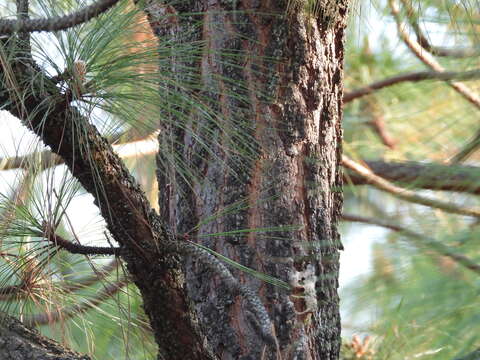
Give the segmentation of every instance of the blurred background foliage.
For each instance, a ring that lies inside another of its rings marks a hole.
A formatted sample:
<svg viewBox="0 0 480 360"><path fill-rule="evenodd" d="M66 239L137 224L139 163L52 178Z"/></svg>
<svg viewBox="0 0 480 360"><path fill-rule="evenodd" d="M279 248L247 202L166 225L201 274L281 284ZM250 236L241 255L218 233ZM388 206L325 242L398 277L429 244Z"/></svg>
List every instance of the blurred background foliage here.
<svg viewBox="0 0 480 360"><path fill-rule="evenodd" d="M343 359L454 359L469 355L476 359L480 357L471 353L480 347L480 281L478 269L471 270L447 254L460 254L480 265L479 226L478 218L451 214L434 207L423 206L399 199L397 195L366 185L358 186L348 179L351 170L346 170L344 220L341 229L346 250L341 259L341 266L348 267L348 274L342 274L344 285L341 290L344 342ZM453 88L451 82L438 80L400 82L346 103L344 107L344 154L358 162L377 160L394 165L417 165L426 171L411 174L411 179L391 178L393 170L376 174L398 184L400 190L412 190L420 196L441 200L463 207L479 208L478 195L467 190L480 181L478 141L480 107ZM479 1L447 0L401 0L395 1L373 1L358 5L351 14L347 40L345 79L346 93L379 81L414 72L435 71L458 72L479 70L480 62L480 5ZM468 182L465 175L457 177L458 183L449 192L436 190L463 169L476 173ZM480 95L480 82L473 77L461 82L473 99ZM397 21L404 24L406 37L401 39L392 7L398 10ZM412 43L421 45L419 55L410 49ZM432 55L437 68L432 68L427 58ZM358 256L369 262L368 266L359 264ZM427 165L441 165L435 170Z"/></svg>
<svg viewBox="0 0 480 360"><path fill-rule="evenodd" d="M397 82L364 96L346 100L344 107L344 152L348 159L373 170L379 176L372 179L372 173L345 169L345 216L340 228L345 248L341 258L341 289L344 344L342 350L343 359L465 359L480 347L480 272L479 217L445 212L441 204L460 209L478 209L480 188L480 99L480 63L480 2L473 0L371 0L355 3L351 11L346 43L345 96L378 81L419 72L429 79ZM44 241L45 221L58 223L57 233L82 243L109 246L108 235L90 196L79 187L55 157L41 157L47 149L29 134L10 116L3 114L1 143L2 215L2 248L0 269L2 310L15 314L28 323L41 324L43 333L98 359L117 358L146 359L155 357L155 346L134 285L126 285L122 266L105 257L87 258L53 251L52 246ZM167 57L175 51L196 60L201 50L201 44L175 49L168 43L158 46L140 14L126 5L93 22L54 36L32 34L32 47L37 60L53 76L85 60L87 81L94 87L89 96L78 98L78 105L112 142L148 195L154 207L157 203L154 154L157 150L156 140L158 103L169 104L178 100L158 96L155 75L163 53ZM34 1L31 13L39 15L81 7L76 1ZM1 15L15 14L13 2L2 1ZM382 179L395 183L396 187L378 189ZM417 198L437 200L432 206L419 205ZM403 39L399 34L398 23L406 24ZM185 103L199 102L202 109L201 99L180 99ZM316 1L308 1L308 8L317 11ZM411 50L415 43L422 49L418 54ZM23 155L22 166L11 165ZM403 197L409 190L415 196Z"/></svg>

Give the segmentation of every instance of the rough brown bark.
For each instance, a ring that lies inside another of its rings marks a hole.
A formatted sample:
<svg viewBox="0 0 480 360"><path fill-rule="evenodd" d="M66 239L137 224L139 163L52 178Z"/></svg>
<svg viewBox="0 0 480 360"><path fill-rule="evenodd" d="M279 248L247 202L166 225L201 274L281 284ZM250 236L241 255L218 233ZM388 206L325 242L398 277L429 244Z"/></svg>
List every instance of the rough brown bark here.
<svg viewBox="0 0 480 360"><path fill-rule="evenodd" d="M26 327L17 320L2 314L0 321L0 360L88 360L91 358L74 352L61 346L57 343L38 334L37 332Z"/></svg>
<svg viewBox="0 0 480 360"><path fill-rule="evenodd" d="M192 113L188 124L176 127L170 124L163 129L160 138L159 166L160 206L162 218L180 235L188 232L200 221L215 215L241 199L249 205L205 223L190 234L190 238L251 268L277 277L293 285L293 295L237 271L236 276L261 295L272 319L276 344L272 347L261 337L243 299L234 296L224 289L215 274L192 260L186 264L186 284L200 321L215 354L221 359L337 359L340 345L340 321L338 309L338 251L341 247L337 227L342 202L340 169L343 60L343 43L347 1L320 1L321 10L316 19L309 18L295 6L287 12L287 0L255 1L209 1L189 0L163 10L175 15L168 29L178 41L204 40L206 44L203 57L194 65L197 72L191 75L203 80L203 88L198 94L208 95L221 114L257 141L255 151L239 140L231 145L218 127L197 113ZM280 233L269 232L206 238L201 235L240 229L281 226L298 225L300 230ZM174 148L189 173L198 175L189 177L169 165L165 152ZM207 153L204 146L190 136L184 128L209 129L208 135L201 139L213 150ZM166 34L166 27L155 22L151 19L157 33ZM201 20L188 14L202 13ZM172 58L172 68L180 65Z"/></svg>

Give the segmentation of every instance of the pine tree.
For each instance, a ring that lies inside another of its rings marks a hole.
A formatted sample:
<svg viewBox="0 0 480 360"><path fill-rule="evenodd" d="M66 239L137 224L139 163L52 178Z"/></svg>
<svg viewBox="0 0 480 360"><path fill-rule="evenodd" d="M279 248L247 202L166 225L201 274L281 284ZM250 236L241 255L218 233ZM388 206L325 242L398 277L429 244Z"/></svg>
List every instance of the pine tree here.
<svg viewBox="0 0 480 360"><path fill-rule="evenodd" d="M146 318L158 347L158 359L279 359L308 358L337 359L340 347L340 323L337 291L340 242L337 227L342 201L340 172L343 58L343 45L348 1L321 1L317 4L281 1L175 1L170 4L152 0L128 5L112 0L101 0L65 15L55 2L40 2L34 9L45 18L30 18L31 8L26 0L17 0L17 20L0 20L2 78L1 97L3 106L49 148L16 160L26 174L17 193L4 198L4 241L14 252L15 262L4 261L10 275L2 291L9 305L20 305L9 312L30 325L60 322L101 304L130 282L138 288ZM147 137L158 133L157 177L159 189L158 213L112 146L115 142ZM89 192L105 222L104 237L109 246L89 246L76 235L67 208L75 193ZM115 260L85 278L71 274L95 265L90 257L113 255ZM49 347L16 330L14 336L26 341L25 357L33 345ZM66 164L62 186L53 185L57 164ZM85 303L77 303L84 285L97 293ZM7 359L14 356L10 340L3 342ZM43 171L46 175L44 192L35 189ZM4 323L8 329L22 329L20 323L9 320ZM33 315L26 309L34 307L45 312ZM148 25L141 22L140 10L147 16ZM45 48L45 38L54 45ZM128 322L137 314L130 312ZM46 38L36 32L48 32Z"/></svg>

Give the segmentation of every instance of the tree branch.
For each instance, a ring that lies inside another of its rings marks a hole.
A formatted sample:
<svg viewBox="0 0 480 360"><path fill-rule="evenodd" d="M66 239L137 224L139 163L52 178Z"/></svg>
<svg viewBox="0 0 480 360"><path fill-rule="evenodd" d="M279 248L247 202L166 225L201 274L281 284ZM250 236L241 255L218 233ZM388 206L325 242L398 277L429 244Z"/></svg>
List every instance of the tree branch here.
<svg viewBox="0 0 480 360"><path fill-rule="evenodd" d="M118 256L122 253L120 248L108 247L86 246L84 245L76 244L70 241L55 233L54 229L47 225L44 225L45 236L52 244L73 254L92 255L111 255Z"/></svg>
<svg viewBox="0 0 480 360"><path fill-rule="evenodd" d="M97 2L82 9L67 15L36 19L22 19L14 20L0 19L0 34L11 34L15 32L23 33L28 32L51 31L58 31L67 29L86 22L106 11L117 3L120 0L98 0Z"/></svg>
<svg viewBox="0 0 480 360"><path fill-rule="evenodd" d="M63 164L64 162L62 158L48 150L44 150L40 152L35 152L24 155L0 158L0 171L18 169L31 170L31 163L38 163L42 164L42 170L54 166ZM114 144L112 146L113 150L123 159L132 158L138 156L155 154L158 150L158 142L156 138L158 135L158 131L141 138L129 142Z"/></svg>
<svg viewBox="0 0 480 360"><path fill-rule="evenodd" d="M480 167L456 165L447 165L431 163L409 162L387 162L379 160L365 160L364 163L375 174L389 181L397 183L408 188L417 188L433 190L462 192L480 195ZM363 185L370 184L369 179L353 171L349 171L344 174L344 184Z"/></svg>
<svg viewBox="0 0 480 360"><path fill-rule="evenodd" d="M431 238L398 225L378 218L371 218L349 214L343 214L342 219L346 221L364 223L383 227L405 235L416 240L417 244L420 245L425 246L433 250L442 255L450 258L464 267L480 275L480 265L465 255L457 253L451 248Z"/></svg>
<svg viewBox="0 0 480 360"><path fill-rule="evenodd" d="M480 217L480 210L465 208L451 202L447 202L428 198L419 195L407 189L401 188L378 176L365 166L355 162L344 155L342 157L342 165L348 168L364 178L365 178L368 183L381 190L390 193L396 197L410 202L419 204L440 209L446 212L456 214L476 217Z"/></svg>
<svg viewBox="0 0 480 360"><path fill-rule="evenodd" d="M440 80L444 81L459 80L471 80L480 78L480 70L478 69L460 72L438 71L424 71L401 74L378 81L364 87L350 91L345 93L343 99L344 104L373 93L378 90L405 82L416 82L428 80Z"/></svg>

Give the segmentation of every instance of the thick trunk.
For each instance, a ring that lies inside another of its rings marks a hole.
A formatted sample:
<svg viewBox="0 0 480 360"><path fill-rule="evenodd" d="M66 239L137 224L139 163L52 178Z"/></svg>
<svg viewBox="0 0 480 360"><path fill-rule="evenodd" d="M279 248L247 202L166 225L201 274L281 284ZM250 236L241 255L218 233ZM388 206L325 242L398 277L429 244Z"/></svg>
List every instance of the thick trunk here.
<svg viewBox="0 0 480 360"><path fill-rule="evenodd" d="M347 1L319 1L321 8L317 18L309 18L294 6L287 11L287 0L254 1L250 0L224 1L185 0L175 7L163 8L163 12L175 14L167 29L178 41L203 40L205 45L202 58L188 64L203 86L194 96L207 96L227 121L226 129L198 112L191 112L188 124L172 116L170 125L165 126L160 136L159 168L160 206L163 219L180 236L189 232L189 239L202 244L244 265L286 281L294 288L292 292L265 283L240 272L235 275L260 295L270 314L275 340L274 346L259 335L258 324L249 312L244 299L228 292L218 277L193 259L186 264L186 280L189 296L214 353L222 359L337 359L340 345L340 323L337 293L340 243L337 227L342 203L340 170L343 43ZM267 228L297 224L299 231L251 233L218 237L201 237L206 234L251 228ZM151 21L156 33L166 33L166 26ZM199 138L194 138L186 129L206 129ZM171 68L186 64L173 57ZM225 211L239 200L245 200L233 211ZM239 131L233 140L227 136L228 130ZM213 217L191 232L197 222ZM172 166L172 157L182 169ZM202 13L199 26L199 17L186 14Z"/></svg>

